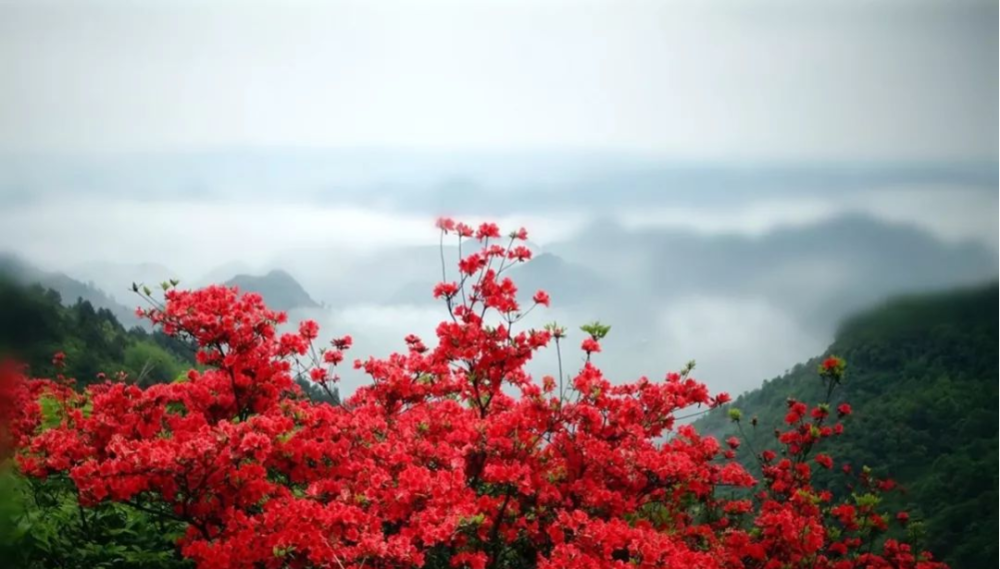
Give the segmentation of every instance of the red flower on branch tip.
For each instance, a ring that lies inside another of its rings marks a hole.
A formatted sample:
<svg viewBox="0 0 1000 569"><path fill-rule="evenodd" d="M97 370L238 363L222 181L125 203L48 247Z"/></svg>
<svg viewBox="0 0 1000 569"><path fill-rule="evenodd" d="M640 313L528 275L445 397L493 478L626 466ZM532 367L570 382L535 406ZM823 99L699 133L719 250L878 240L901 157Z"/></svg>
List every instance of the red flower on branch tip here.
<svg viewBox="0 0 1000 569"><path fill-rule="evenodd" d="M452 281L448 283L438 283L434 288L433 294L434 298L442 298L440 297L453 298L458 291L458 285Z"/></svg>
<svg viewBox="0 0 1000 569"><path fill-rule="evenodd" d="M543 305L547 307L550 305L550 297L548 293L542 290L540 290L535 293L533 297L533 301L537 304Z"/></svg>
<svg viewBox="0 0 1000 569"><path fill-rule="evenodd" d="M445 233L455 230L456 224L454 220L446 217L442 217L437 219L435 226Z"/></svg>

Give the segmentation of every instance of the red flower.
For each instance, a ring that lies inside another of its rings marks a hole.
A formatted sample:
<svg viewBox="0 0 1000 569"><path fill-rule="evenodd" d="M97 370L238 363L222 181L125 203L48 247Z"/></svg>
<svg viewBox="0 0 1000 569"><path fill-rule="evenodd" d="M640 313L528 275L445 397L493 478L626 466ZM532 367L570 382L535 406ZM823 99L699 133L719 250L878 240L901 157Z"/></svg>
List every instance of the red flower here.
<svg viewBox="0 0 1000 569"><path fill-rule="evenodd" d="M509 259L515 260L519 262L524 262L529 260L532 258L532 254L531 250L524 246L517 246L512 249L507 255Z"/></svg>
<svg viewBox="0 0 1000 569"><path fill-rule="evenodd" d="M302 337L308 341L312 341L318 337L319 328L317 323L311 320L307 320L300 323L299 332Z"/></svg>
<svg viewBox="0 0 1000 569"><path fill-rule="evenodd" d="M436 223L436 227L446 233L455 230L456 224L454 220L450 218L442 217L437 219Z"/></svg>
<svg viewBox="0 0 1000 569"><path fill-rule="evenodd" d="M843 359L836 356L830 356L823 361L820 366L820 373L825 377L831 378L836 381L839 381L844 372L846 365Z"/></svg>
<svg viewBox="0 0 1000 569"><path fill-rule="evenodd" d="M314 382L321 383L325 382L328 377L326 370L319 368L312 368L310 371L310 377Z"/></svg>
<svg viewBox="0 0 1000 569"><path fill-rule="evenodd" d="M592 338L588 338L583 341L581 345L581 349L589 354L594 353L599 353L601 350L601 346L597 341Z"/></svg>
<svg viewBox="0 0 1000 569"><path fill-rule="evenodd" d="M434 298L438 298L442 297L449 298L453 297L458 291L458 285L453 282L448 283L438 283L435 287L433 293Z"/></svg>
<svg viewBox="0 0 1000 569"><path fill-rule="evenodd" d="M730 394L723 392L719 392L713 399L711 404L714 408L725 404L732 400Z"/></svg>
<svg viewBox="0 0 1000 569"><path fill-rule="evenodd" d="M549 294L542 290L538 290L533 296L533 300L536 304L540 304L546 306L550 306L550 299Z"/></svg>
<svg viewBox="0 0 1000 569"><path fill-rule="evenodd" d="M498 226L493 223L482 223L479 227L476 233L476 239L483 240L491 238L500 238L500 231Z"/></svg>
<svg viewBox="0 0 1000 569"><path fill-rule="evenodd" d="M815 461L822 466L827 469L833 469L833 461L831 457L825 454L819 454L815 456Z"/></svg>
<svg viewBox="0 0 1000 569"><path fill-rule="evenodd" d="M479 253L474 253L459 261L459 268L461 273L468 276L475 274L487 265L487 260L485 256Z"/></svg>
<svg viewBox="0 0 1000 569"><path fill-rule="evenodd" d="M341 350L346 350L350 348L353 344L353 340L352 336L348 335L341 336L343 337L333 339L331 343L336 349Z"/></svg>

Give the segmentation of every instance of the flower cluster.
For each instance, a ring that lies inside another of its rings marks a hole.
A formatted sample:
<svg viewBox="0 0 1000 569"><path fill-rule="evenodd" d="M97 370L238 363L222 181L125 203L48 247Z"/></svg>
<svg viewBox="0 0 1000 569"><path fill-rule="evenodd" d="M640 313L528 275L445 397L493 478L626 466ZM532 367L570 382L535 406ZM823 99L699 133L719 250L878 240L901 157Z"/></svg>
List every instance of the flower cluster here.
<svg viewBox="0 0 1000 569"><path fill-rule="evenodd" d="M524 370L528 361L566 330L553 326L540 330L521 328L526 313L551 301L545 291L533 291L524 309L508 269L531 259L523 228L503 236L496 224L468 225L443 218L436 223L443 236L479 244L458 262L458 273L433 288L448 310L432 342L408 335L405 353L355 362L372 380L342 405L310 402L298 392L296 374L327 386L352 343L348 335L317 351L318 326L306 321L295 332L279 333L286 316L268 309L259 296L223 287L166 292L164 304L141 312L168 333L187 337L197 345L199 366L183 381L144 388L109 382L78 393L58 382L27 380L18 369L4 385L17 396L8 434L21 471L32 476L69 475L84 506L110 501L137 505L188 525L179 550L201 568L374 567L703 568L861 568L933 569L941 566L903 543L878 539L889 523L875 495L889 486L863 471L861 478L872 491L844 504L812 485L812 468L833 468L834 459L813 449L844 431L826 406L789 401L787 432L779 433L780 450L757 450L735 438L721 443L677 422L679 410L723 406L730 398L712 394L686 370L657 379L613 384L592 361L609 327L591 324L581 346L587 361L566 381L573 388L564 394L552 376L537 381ZM737 452L752 452L762 467L759 481L734 460ZM843 380L845 363L838 359L821 367L831 385ZM38 404L54 401L58 412L47 421ZM834 413L838 421L851 413L844 403Z"/></svg>

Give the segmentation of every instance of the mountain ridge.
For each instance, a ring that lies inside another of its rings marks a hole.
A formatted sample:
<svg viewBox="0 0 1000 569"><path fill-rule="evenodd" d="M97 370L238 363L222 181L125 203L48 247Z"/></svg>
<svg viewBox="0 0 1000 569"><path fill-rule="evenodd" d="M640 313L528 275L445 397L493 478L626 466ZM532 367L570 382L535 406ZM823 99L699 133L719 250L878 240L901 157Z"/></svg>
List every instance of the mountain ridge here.
<svg viewBox="0 0 1000 569"><path fill-rule="evenodd" d="M252 292L259 293L271 309L286 311L303 308L318 308L322 306L312 298L297 280L284 270L278 269L273 269L262 275L252 275L244 274L236 275L224 283L225 286L234 286L245 292Z"/></svg>
<svg viewBox="0 0 1000 569"><path fill-rule="evenodd" d="M109 310L126 329L136 326L148 327L147 323L137 317L134 310L122 305L104 290L90 283L82 282L61 271L46 271L38 268L14 253L0 253L0 275L4 275L20 285L38 284L45 288L56 291L60 296L63 304L68 306L80 299L90 302L95 308Z"/></svg>

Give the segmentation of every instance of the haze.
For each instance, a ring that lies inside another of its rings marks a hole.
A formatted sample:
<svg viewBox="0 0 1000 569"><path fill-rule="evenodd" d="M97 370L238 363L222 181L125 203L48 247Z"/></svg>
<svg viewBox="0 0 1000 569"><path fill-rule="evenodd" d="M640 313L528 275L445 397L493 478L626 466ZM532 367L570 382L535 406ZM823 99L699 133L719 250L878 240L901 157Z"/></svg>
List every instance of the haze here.
<svg viewBox="0 0 1000 569"><path fill-rule="evenodd" d="M442 309L429 301L429 288L439 275L433 218L443 214L528 228L540 258L522 269L525 286L551 289L554 307L531 323L559 320L572 328L597 317L614 325L603 360L613 376L656 376L696 358L700 377L714 389L745 390L824 349L841 318L894 294L984 282L997 275L997 5L988 1L756 2L541 2L216 2L0 2L0 247L45 273L64 273L130 306L130 282L177 276L191 286L279 269L290 274L322 308L290 307L294 317L317 317L328 335L355 334L359 357L398 349L408 331L431 336ZM365 378L350 374L344 386L348 392ZM552 361L539 361L534 371L551 372Z"/></svg>

